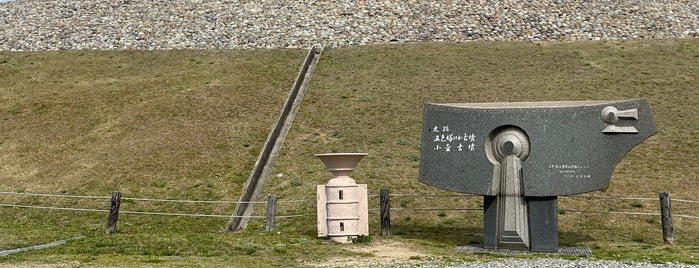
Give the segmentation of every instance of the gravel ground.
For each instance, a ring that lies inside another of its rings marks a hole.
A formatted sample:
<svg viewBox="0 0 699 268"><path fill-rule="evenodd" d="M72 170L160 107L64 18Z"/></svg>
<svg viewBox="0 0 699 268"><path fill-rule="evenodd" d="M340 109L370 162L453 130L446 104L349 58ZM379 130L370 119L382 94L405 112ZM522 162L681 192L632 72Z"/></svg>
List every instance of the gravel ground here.
<svg viewBox="0 0 699 268"><path fill-rule="evenodd" d="M519 1L508 0L488 1L451 1L391 0L353 1L263 0L259 1L195 0L154 1L148 0L12 0L0 4L0 50L100 49L105 50L143 49L304 48L317 44L332 47L386 43L441 41L456 42L475 40L587 40L692 38L699 37L699 2L695 0L593 0L583 1L549 0Z"/></svg>
<svg viewBox="0 0 699 268"><path fill-rule="evenodd" d="M671 267L698 267L696 266L679 264L677 263L653 264L646 262L624 262L604 260L597 260L593 261L587 260L577 260L551 259L511 259L507 258L491 262L479 262L446 266L421 266L427 268L438 267L442 268L447 267L451 268L472 267L505 268L515 267L522 268L542 268L546 267L555 268L592 267L626 268Z"/></svg>

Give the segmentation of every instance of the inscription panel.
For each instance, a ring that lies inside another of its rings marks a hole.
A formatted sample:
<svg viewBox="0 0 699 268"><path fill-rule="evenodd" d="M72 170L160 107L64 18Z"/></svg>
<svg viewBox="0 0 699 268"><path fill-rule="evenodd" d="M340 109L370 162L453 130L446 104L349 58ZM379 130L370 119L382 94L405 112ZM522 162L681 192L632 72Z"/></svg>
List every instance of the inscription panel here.
<svg viewBox="0 0 699 268"><path fill-rule="evenodd" d="M421 151L420 181L444 189L482 195L496 195L491 190L494 161L487 156L485 147L491 131L503 126L514 126L523 130L530 138L531 152L522 165L523 175L523 190L525 196L551 196L577 194L606 188L615 166L629 150L656 132L647 102L640 99L625 101L604 101L537 103L479 104L425 104ZM602 116L604 109L612 106L619 111L634 110L637 114L633 120L618 120L613 122L615 127L632 127L638 132L632 133L624 132L614 133L604 132L612 124Z"/></svg>
<svg viewBox="0 0 699 268"><path fill-rule="evenodd" d="M442 126L434 126L431 131L435 138L432 142L435 145L431 147L433 151L439 151L459 153L474 152L476 148L475 141L476 143L476 136L472 131L469 135L468 131L461 131L459 130L452 132L448 125Z"/></svg>
<svg viewBox="0 0 699 268"><path fill-rule="evenodd" d="M589 171L590 166L582 164L550 164L549 169L556 170L557 173L563 176L563 178L572 179L587 179L593 177Z"/></svg>

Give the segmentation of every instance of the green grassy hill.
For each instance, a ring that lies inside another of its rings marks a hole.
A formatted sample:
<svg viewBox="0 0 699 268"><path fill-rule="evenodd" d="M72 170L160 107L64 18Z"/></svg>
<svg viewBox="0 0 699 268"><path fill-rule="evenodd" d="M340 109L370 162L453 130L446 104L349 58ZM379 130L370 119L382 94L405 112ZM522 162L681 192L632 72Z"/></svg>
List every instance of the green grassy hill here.
<svg viewBox="0 0 699 268"><path fill-rule="evenodd" d="M263 220L254 220L248 231L241 234L218 234L227 218L197 218L124 214L120 217L119 234L104 235L105 213L54 211L0 207L0 250L39 244L78 235L86 238L52 249L0 257L0 262L61 261L100 264L174 265L181 261L193 264L265 263L283 265L298 264L298 260L324 260L328 247L332 256L365 256L315 237L315 185L326 182L331 176L312 154L328 152L369 152L352 176L360 183L367 183L371 195L386 187L393 193L447 193L417 182L423 102L461 102L530 101L648 98L659 133L632 150L618 165L607 190L594 195L656 198L659 192L668 191L675 198L695 200L698 183L699 89L699 39L686 40L603 42L490 42L389 45L325 50L275 170L283 176L273 179L265 190L284 200L311 199L304 203L280 204L279 213L312 216L278 220L278 233L264 233ZM127 197L202 200L237 200L245 180L293 82L306 51L294 50L230 50L226 51L122 51L0 52L0 191L7 192L106 196L115 189ZM699 220L675 219L676 246L662 246L659 217L564 213L558 218L562 244L591 246L597 258L644 259L691 262L698 243ZM418 246L418 251L459 259L484 258L451 253L453 246L478 241L482 218L479 212L432 211L426 212L397 211L392 214L394 237L378 238L377 214L372 212L371 230L377 244L390 240ZM657 201L638 202L561 198L559 208L657 212ZM186 213L231 214L232 205L170 204L129 201L122 205L123 210L166 211ZM391 204L406 207L479 207L480 198L454 198L396 197ZM107 202L0 195L0 203L97 207L108 208ZM698 215L699 207L673 203L676 213ZM377 207L375 197L369 207Z"/></svg>

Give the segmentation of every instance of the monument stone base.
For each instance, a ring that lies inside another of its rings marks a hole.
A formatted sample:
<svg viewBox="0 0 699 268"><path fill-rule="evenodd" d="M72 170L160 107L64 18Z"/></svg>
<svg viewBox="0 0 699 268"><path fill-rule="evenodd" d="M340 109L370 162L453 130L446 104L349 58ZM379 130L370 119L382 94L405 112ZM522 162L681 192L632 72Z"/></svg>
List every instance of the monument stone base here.
<svg viewBox="0 0 699 268"><path fill-rule="evenodd" d="M558 217L557 196L550 197L525 197L528 209L530 215L529 222L530 251L537 252L556 252L558 249ZM496 196L484 196L484 247L490 249L508 248L501 245L496 241L498 220Z"/></svg>

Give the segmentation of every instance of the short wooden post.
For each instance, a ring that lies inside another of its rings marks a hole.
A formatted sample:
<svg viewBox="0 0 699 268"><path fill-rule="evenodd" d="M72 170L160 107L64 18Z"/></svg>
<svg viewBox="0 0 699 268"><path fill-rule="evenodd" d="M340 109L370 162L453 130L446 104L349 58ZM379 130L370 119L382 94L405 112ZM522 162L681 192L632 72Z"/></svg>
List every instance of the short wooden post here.
<svg viewBox="0 0 699 268"><path fill-rule="evenodd" d="M119 211L122 195L120 192L116 191L115 190L112 194L111 199L110 208L107 221L107 231L106 229L107 234L110 234L116 232L118 216L119 215Z"/></svg>
<svg viewBox="0 0 699 268"><path fill-rule="evenodd" d="M275 221L276 207L277 199L276 195L270 194L268 194L267 199L267 206L266 225L266 229L268 232L272 230L273 229L275 225Z"/></svg>
<svg viewBox="0 0 699 268"><path fill-rule="evenodd" d="M381 236L390 236L390 208L389 189L383 188L380 191L380 206L381 228Z"/></svg>
<svg viewBox="0 0 699 268"><path fill-rule="evenodd" d="M669 193L663 192L659 194L660 198L661 216L663 234L663 239L665 243L670 244L674 244L674 230L672 220L671 201Z"/></svg>

